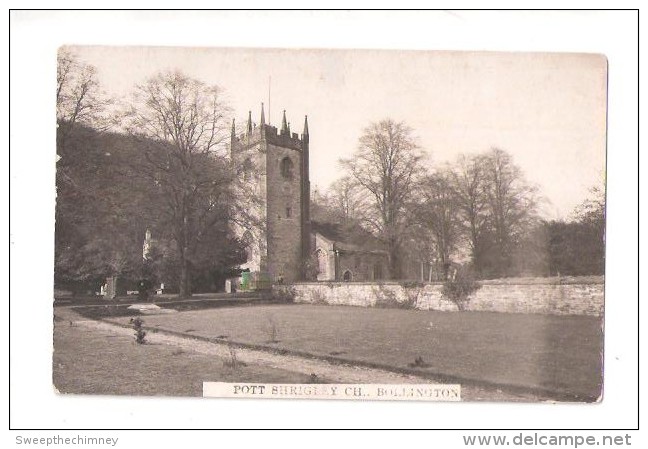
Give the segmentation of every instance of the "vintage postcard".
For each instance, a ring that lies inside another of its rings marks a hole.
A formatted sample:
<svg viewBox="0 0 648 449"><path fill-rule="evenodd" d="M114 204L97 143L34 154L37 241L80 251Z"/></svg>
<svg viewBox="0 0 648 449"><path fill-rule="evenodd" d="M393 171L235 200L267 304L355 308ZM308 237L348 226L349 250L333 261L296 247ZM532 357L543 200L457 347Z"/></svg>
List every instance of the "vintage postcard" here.
<svg viewBox="0 0 648 449"><path fill-rule="evenodd" d="M56 199L53 383L60 394L399 401L597 402L603 400L607 59L600 54L285 49L64 46L58 50L56 98Z"/></svg>

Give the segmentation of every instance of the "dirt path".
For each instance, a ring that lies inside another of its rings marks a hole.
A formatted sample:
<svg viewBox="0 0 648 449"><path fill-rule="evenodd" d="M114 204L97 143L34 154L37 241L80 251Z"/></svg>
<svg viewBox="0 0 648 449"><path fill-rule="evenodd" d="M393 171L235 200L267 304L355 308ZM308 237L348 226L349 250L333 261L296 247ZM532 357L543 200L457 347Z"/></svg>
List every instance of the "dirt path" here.
<svg viewBox="0 0 648 449"><path fill-rule="evenodd" d="M302 374L308 376L314 374L330 383L432 383L429 379L382 370L356 366L335 364L325 361L244 348L236 348L233 353L237 360L249 366L259 366ZM228 345L204 341L193 338L167 334L160 332L148 332L146 339L152 344L169 346L186 353L197 353L216 357L222 360L232 359L232 351ZM69 321L70 325L76 326L102 334L133 338L133 330L110 323L85 319L77 314L71 308L59 307L54 310L58 321ZM469 401L536 401L541 398L528 395L513 394L499 390L490 390L473 386L462 386L462 399Z"/></svg>

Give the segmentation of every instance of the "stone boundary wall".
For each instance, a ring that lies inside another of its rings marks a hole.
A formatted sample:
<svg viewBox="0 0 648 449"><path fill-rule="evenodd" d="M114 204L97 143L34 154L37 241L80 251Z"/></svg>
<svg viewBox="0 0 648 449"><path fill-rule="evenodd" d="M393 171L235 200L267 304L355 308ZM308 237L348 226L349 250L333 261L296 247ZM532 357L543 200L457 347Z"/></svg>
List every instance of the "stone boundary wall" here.
<svg viewBox="0 0 648 449"><path fill-rule="evenodd" d="M480 281L482 287L471 295L466 310L512 313L530 313L564 315L581 315L602 316L604 305L604 278L600 276L586 276L588 277L550 278L514 278ZM369 283L359 282L306 282L273 287L277 290L290 289L296 303L304 303L374 307L389 304L398 307L409 303L422 310L457 311L457 306L442 296L443 283L426 283L421 287L407 287L398 282Z"/></svg>

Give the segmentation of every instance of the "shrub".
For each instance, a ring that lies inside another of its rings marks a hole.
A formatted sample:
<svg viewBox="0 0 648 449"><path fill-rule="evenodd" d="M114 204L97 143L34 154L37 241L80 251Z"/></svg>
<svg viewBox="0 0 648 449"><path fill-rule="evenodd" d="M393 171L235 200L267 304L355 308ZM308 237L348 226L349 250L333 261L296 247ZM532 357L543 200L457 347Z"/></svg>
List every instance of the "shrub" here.
<svg viewBox="0 0 648 449"><path fill-rule="evenodd" d="M286 303L291 303L295 301L296 295L296 290L293 286L282 285L280 286L274 286L271 293L273 300Z"/></svg>
<svg viewBox="0 0 648 449"><path fill-rule="evenodd" d="M424 287L424 283L420 281L402 281L400 284L403 288L408 289L418 288L422 288Z"/></svg>
<svg viewBox="0 0 648 449"><path fill-rule="evenodd" d="M146 339L146 331L143 330L143 325L144 323L142 319L138 317L129 319L131 324L132 324L135 331L135 339L138 344L145 344L146 342L145 337Z"/></svg>
<svg viewBox="0 0 648 449"><path fill-rule="evenodd" d="M223 360L223 365L228 368L237 369L242 366L246 366L246 364L239 359L237 350L235 346L229 343L228 348L228 357Z"/></svg>
<svg viewBox="0 0 648 449"><path fill-rule="evenodd" d="M305 279L311 281L316 281L319 273L319 263L317 257L314 252L311 256L304 261L304 267Z"/></svg>
<svg viewBox="0 0 648 449"><path fill-rule="evenodd" d="M269 316L268 319L268 329L267 327L268 334L268 338L269 336L267 343L269 343L274 344L280 342L277 338L278 332L277 326L273 316Z"/></svg>
<svg viewBox="0 0 648 449"><path fill-rule="evenodd" d="M325 296L320 289L312 292L312 299L311 303L315 305L328 305L328 303Z"/></svg>
<svg viewBox="0 0 648 449"><path fill-rule="evenodd" d="M405 281L400 284L403 288L407 298L402 307L402 308L413 309L417 308L418 301L423 291L424 287L424 283L419 281Z"/></svg>
<svg viewBox="0 0 648 449"><path fill-rule="evenodd" d="M373 307L380 308L415 309L417 304L418 299L422 290L422 286L411 286L405 287L404 283L400 283L404 288L406 295L406 299L399 301L396 293L382 284L373 289L376 297L376 300Z"/></svg>
<svg viewBox="0 0 648 449"><path fill-rule="evenodd" d="M446 280L443 286L442 295L449 300L456 304L460 311L464 311L470 299L470 295L480 288L481 286L472 276L466 273L458 272L454 278Z"/></svg>
<svg viewBox="0 0 648 449"><path fill-rule="evenodd" d="M425 362L421 356L418 356L414 361L413 363L409 363L407 367L414 368L428 368L432 366L430 364Z"/></svg>

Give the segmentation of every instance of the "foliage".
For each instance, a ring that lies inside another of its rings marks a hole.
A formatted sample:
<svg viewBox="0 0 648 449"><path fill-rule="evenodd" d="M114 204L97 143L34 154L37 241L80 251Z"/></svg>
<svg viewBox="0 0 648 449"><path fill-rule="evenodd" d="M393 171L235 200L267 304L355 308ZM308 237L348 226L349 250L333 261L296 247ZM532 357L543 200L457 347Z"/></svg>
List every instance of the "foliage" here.
<svg viewBox="0 0 648 449"><path fill-rule="evenodd" d="M137 270L137 261L130 248L134 241L137 211L132 208L132 201L121 181L128 178L136 187L139 179L127 177L121 158L125 152L119 150L131 147L120 136L103 132L110 127L107 109L113 102L101 92L95 67L81 62L68 48L62 48L58 54L56 100L57 128L56 141L58 158L56 176L57 198L55 238L55 283L68 285L72 287L84 285L97 290L104 277L111 275L130 275Z"/></svg>
<svg viewBox="0 0 648 449"><path fill-rule="evenodd" d="M417 309L418 302L424 289L424 285L422 282L414 281L410 281L401 283L405 293L406 299L403 304L401 308L412 309Z"/></svg>
<svg viewBox="0 0 648 449"><path fill-rule="evenodd" d="M231 215L233 173L223 157L226 132L225 116L227 109L221 99L220 90L217 86L210 86L177 72L162 73L150 78L143 84L136 87L131 108L123 115L127 130L140 142L147 143L140 166L141 175L155 184L163 201L158 204L161 224L168 230L168 237L174 242L179 268L179 296L184 297L191 295L192 269L200 264L205 257L209 258L208 249L214 239L222 241Z"/></svg>
<svg viewBox="0 0 648 449"><path fill-rule="evenodd" d="M549 233L544 221L539 220L538 222L528 226L526 230L519 240L513 251L512 258L512 267L510 271L510 275L523 277L536 276L550 276L549 263Z"/></svg>
<svg viewBox="0 0 648 449"><path fill-rule="evenodd" d="M421 356L417 356L419 357L416 357L413 363L409 363L407 367L414 368L428 368L432 366L430 364L425 362L423 358Z"/></svg>
<svg viewBox="0 0 648 449"><path fill-rule="evenodd" d="M313 281L317 280L317 276L319 273L319 262L317 256L315 252L313 252L308 259L304 260L304 271L305 279Z"/></svg>
<svg viewBox="0 0 648 449"><path fill-rule="evenodd" d="M55 283L72 287L85 285L84 289L97 290L107 276L135 279L163 280L167 287L181 286L184 265L185 294L194 282L199 289L222 284L222 275L243 258L241 243L232 236L227 225L230 214L231 180L228 163L215 153L221 142L218 125L208 134L209 122L197 120L174 128L174 139L148 132L153 128L139 129L128 135L106 132L106 108L111 102L101 99L95 71L64 52L59 55L59 84L57 88L57 117L59 124L57 132L57 193L55 251ZM177 92L179 103L166 107L187 106L187 110L177 111L176 118L194 118L209 109L202 117L223 112L211 109L214 104L204 105L205 98L191 98L190 91L200 85L188 80L189 91ZM142 261L142 242L146 229L151 230L156 241L146 262ZM126 127L135 126L144 117L134 108L123 122ZM222 117L217 114L210 116L220 125ZM76 111L70 106L76 102L79 106ZM164 88L154 93L162 95Z"/></svg>
<svg viewBox="0 0 648 449"><path fill-rule="evenodd" d="M456 276L447 279L443 285L442 292L443 296L457 305L458 309L461 311L465 310L471 294L478 290L481 286L471 275L463 271L458 271Z"/></svg>
<svg viewBox="0 0 648 449"><path fill-rule="evenodd" d="M239 367L246 366L246 364L240 360L239 360L236 346L232 345L233 344L228 344L228 356L223 362L223 366L233 369L238 369Z"/></svg>
<svg viewBox="0 0 648 449"><path fill-rule="evenodd" d="M293 303L295 300L297 294L296 290L293 286L287 285L275 285L272 289L272 298L276 301L284 303Z"/></svg>
<svg viewBox="0 0 648 449"><path fill-rule="evenodd" d="M590 190L590 197L574 210L574 220L568 222L560 220L545 222L544 226L548 235L548 269L551 275L603 275L605 270L605 205L604 190L595 187Z"/></svg>
<svg viewBox="0 0 648 449"><path fill-rule="evenodd" d="M401 301L398 300L398 296L394 290L387 287L383 284L380 284L372 289L376 298L373 307L378 308L412 309L415 309L421 292L423 288L422 284L416 283L403 283L401 285L405 292L406 298Z"/></svg>
<svg viewBox="0 0 648 449"><path fill-rule="evenodd" d="M318 289L318 290L312 292L312 297L311 304L318 305L328 305L328 303L326 300L326 296L322 291ZM332 287L332 284L329 284L329 287Z"/></svg>
<svg viewBox="0 0 648 449"><path fill-rule="evenodd" d="M55 237L55 283L77 283L97 279L97 288L107 276L124 276L137 279L141 268L143 235L152 214L153 199L150 186L133 172L131 162L137 148L129 138L111 133L100 133L79 124L69 134L64 145L58 149L60 159L57 163L57 195Z"/></svg>
<svg viewBox="0 0 648 449"><path fill-rule="evenodd" d="M278 334L278 330L276 322L273 316L268 316L268 327L267 325L268 338L267 343L269 343L274 344L280 342L277 338Z"/></svg>
<svg viewBox="0 0 648 449"><path fill-rule="evenodd" d="M146 331L144 331L143 326L144 323L142 319L138 317L134 318L131 318L130 321L135 331L135 339L138 344L146 344Z"/></svg>
<svg viewBox="0 0 648 449"><path fill-rule="evenodd" d="M321 384L326 383L324 379L319 377L317 374L313 373L311 373L306 381L307 384Z"/></svg>
<svg viewBox="0 0 648 449"><path fill-rule="evenodd" d="M418 289L423 288L425 284L423 282L417 281L407 280L409 281L404 281L400 282L400 285L405 289Z"/></svg>

